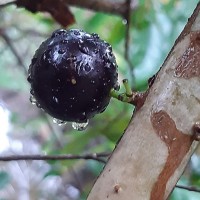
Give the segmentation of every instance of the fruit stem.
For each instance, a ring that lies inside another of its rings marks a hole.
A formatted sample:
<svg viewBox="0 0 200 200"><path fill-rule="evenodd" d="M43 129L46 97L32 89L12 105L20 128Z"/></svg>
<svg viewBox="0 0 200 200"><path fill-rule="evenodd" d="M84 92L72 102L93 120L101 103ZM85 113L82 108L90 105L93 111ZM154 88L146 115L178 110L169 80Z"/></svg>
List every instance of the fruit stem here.
<svg viewBox="0 0 200 200"><path fill-rule="evenodd" d="M128 79L123 79L123 84L125 88L127 98L128 97L132 97L133 93L130 85L129 84Z"/></svg>
<svg viewBox="0 0 200 200"><path fill-rule="evenodd" d="M110 94L110 96L123 102L125 102L129 103L132 99L133 98L129 97L124 93L120 93L117 91L113 89L111 89Z"/></svg>
<svg viewBox="0 0 200 200"><path fill-rule="evenodd" d="M110 96L123 102L125 102L130 103L133 99L134 93L133 93L128 81L128 79L124 79L123 82L124 87L126 92L125 93L121 93L114 89L111 89L110 94Z"/></svg>

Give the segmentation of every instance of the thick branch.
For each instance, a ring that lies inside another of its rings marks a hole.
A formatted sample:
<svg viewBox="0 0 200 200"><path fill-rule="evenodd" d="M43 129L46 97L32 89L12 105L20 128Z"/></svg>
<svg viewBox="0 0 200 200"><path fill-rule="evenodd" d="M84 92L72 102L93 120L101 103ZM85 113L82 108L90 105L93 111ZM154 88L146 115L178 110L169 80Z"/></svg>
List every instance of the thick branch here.
<svg viewBox="0 0 200 200"><path fill-rule="evenodd" d="M127 11L127 6L125 2L117 2L109 0L89 0L85 1L79 0L64 0L66 3L70 5L79 7L84 8L91 9L91 10L103 12L108 13L115 14L123 16L125 16L125 15ZM132 8L133 10L133 7Z"/></svg>
<svg viewBox="0 0 200 200"><path fill-rule="evenodd" d="M3 38L7 45L10 49L13 54L16 58L20 67L22 67L25 73L27 72L27 70L25 64L24 64L22 59L15 48L12 42L8 36L5 32L4 30L0 29L0 36Z"/></svg>
<svg viewBox="0 0 200 200"><path fill-rule="evenodd" d="M118 15L125 16L127 12L127 6L125 2L117 2L110 0L89 0L85 1L81 0L63 0L67 5L72 6L88 9L95 11L103 12ZM0 7L4 7L5 6L10 5L17 2L18 1L5 1L2 3L0 3ZM134 0L132 0L131 7L132 10L135 9L136 5L136 3L134 3Z"/></svg>
<svg viewBox="0 0 200 200"><path fill-rule="evenodd" d="M89 195L87 200L98 200L102 199L117 200L131 200L135 199L144 200L166 200L175 186L191 156L199 143L198 141L199 129L196 125L200 123L200 94L199 90L200 80L200 2L168 56L159 72L150 82L149 90L143 94L138 94L136 100L136 111L127 129L122 137Z"/></svg>

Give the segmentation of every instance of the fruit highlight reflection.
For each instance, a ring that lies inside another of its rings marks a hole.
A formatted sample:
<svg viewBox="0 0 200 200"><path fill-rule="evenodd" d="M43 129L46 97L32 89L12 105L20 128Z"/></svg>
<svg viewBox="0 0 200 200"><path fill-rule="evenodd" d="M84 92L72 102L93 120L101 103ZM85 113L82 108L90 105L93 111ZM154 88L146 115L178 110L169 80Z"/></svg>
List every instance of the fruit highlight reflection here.
<svg viewBox="0 0 200 200"><path fill-rule="evenodd" d="M88 124L88 120L95 115L104 111L108 105L111 98L109 94L112 89L117 89L118 85L117 79L118 77L116 60L112 52L112 48L106 41L101 40L97 34L89 34L81 30L75 29L69 30L59 29L52 34L51 37L44 41L40 46L33 57L29 70L28 80L31 85L31 98L32 103L37 105L54 118L54 121L60 125L68 122L72 122L72 127L77 130L84 130Z"/></svg>

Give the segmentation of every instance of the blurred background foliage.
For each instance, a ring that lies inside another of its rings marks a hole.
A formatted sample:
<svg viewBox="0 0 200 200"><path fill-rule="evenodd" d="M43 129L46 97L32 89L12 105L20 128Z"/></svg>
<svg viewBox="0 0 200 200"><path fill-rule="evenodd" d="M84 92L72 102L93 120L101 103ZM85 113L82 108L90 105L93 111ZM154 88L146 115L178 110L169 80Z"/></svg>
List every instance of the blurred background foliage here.
<svg viewBox="0 0 200 200"><path fill-rule="evenodd" d="M106 152L111 152L126 128L131 118L133 111L133 107L112 99L109 106L104 113L100 114L90 121L88 128L84 131L78 132L72 129L70 124L59 126L52 123L52 119L30 103L29 96L30 87L27 81L27 71L33 55L38 46L56 29L61 27L48 13L38 13L34 14L24 9L12 5L0 8L0 107L0 151L2 155L19 154L76 154ZM124 58L125 44L126 21L120 16L91 11L79 8L70 8L76 19L76 23L69 27L82 29L90 33L98 33L101 38L109 42L113 48L119 68L119 79L128 78L131 82L134 89L144 91L147 87L147 80L158 71L172 46L197 4L199 0L137 0L137 6L131 14L129 52L128 53L131 64ZM85 199L94 182L104 165L96 161L80 160L72 161L14 161L6 163L0 162L0 200L33 200L37 199L42 200L68 200ZM189 185L200 187L200 160L198 149L180 180L180 184ZM200 193L192 192L180 189L175 189L169 200L195 200L200 199Z"/></svg>

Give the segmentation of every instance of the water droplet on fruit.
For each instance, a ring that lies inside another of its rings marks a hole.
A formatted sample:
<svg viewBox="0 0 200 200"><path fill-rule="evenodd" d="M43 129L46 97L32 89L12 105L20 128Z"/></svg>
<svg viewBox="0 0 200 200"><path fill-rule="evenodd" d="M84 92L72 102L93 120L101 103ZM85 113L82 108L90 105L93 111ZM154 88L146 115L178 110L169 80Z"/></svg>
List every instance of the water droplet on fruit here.
<svg viewBox="0 0 200 200"><path fill-rule="evenodd" d="M78 35L76 36L80 35L80 32L78 30L74 30L74 35Z"/></svg>
<svg viewBox="0 0 200 200"><path fill-rule="evenodd" d="M87 54L89 53L89 48L85 46L84 42L82 41L84 40L79 40L78 45L79 49L82 53Z"/></svg>
<svg viewBox="0 0 200 200"><path fill-rule="evenodd" d="M110 44L108 47L108 49L112 54L112 46Z"/></svg>
<svg viewBox="0 0 200 200"><path fill-rule="evenodd" d="M31 94L29 99L30 99L31 104L35 105L37 102L37 101L33 95Z"/></svg>
<svg viewBox="0 0 200 200"><path fill-rule="evenodd" d="M82 46L84 47L81 47L79 46L80 51L83 53L88 54L89 52L89 51L88 47Z"/></svg>
<svg viewBox="0 0 200 200"><path fill-rule="evenodd" d="M86 116L86 113L84 112L81 114L84 116Z"/></svg>
<svg viewBox="0 0 200 200"><path fill-rule="evenodd" d="M55 30L57 31L53 32L51 37L54 38L52 37L57 37L57 36L66 34L67 31L63 29L59 29L61 30Z"/></svg>
<svg viewBox="0 0 200 200"><path fill-rule="evenodd" d="M53 101L58 104L59 102L57 97L53 96Z"/></svg>
<svg viewBox="0 0 200 200"><path fill-rule="evenodd" d="M53 122L59 125L59 126L64 125L68 122L58 119L54 118L53 117Z"/></svg>
<svg viewBox="0 0 200 200"><path fill-rule="evenodd" d="M34 90L32 88L30 91L31 96L32 95L34 95Z"/></svg>
<svg viewBox="0 0 200 200"><path fill-rule="evenodd" d="M84 68L86 72L90 72L91 70L91 68L87 63L84 67Z"/></svg>
<svg viewBox="0 0 200 200"><path fill-rule="evenodd" d="M35 56L33 59L32 57L31 64L34 65L36 63L37 59Z"/></svg>
<svg viewBox="0 0 200 200"><path fill-rule="evenodd" d="M60 54L64 54L65 52L65 50L63 49L59 49L58 52Z"/></svg>
<svg viewBox="0 0 200 200"><path fill-rule="evenodd" d="M68 40L62 40L63 45L64 44L68 43Z"/></svg>
<svg viewBox="0 0 200 200"><path fill-rule="evenodd" d="M37 102L36 101L36 106L39 108L41 108L41 105Z"/></svg>
<svg viewBox="0 0 200 200"><path fill-rule="evenodd" d="M123 19L122 22L125 26L127 24L127 20L125 19Z"/></svg>
<svg viewBox="0 0 200 200"><path fill-rule="evenodd" d="M72 61L75 61L73 62L77 61L77 57L76 56L72 56Z"/></svg>
<svg viewBox="0 0 200 200"><path fill-rule="evenodd" d="M106 108L104 108L99 112L102 113L104 112Z"/></svg>
<svg viewBox="0 0 200 200"><path fill-rule="evenodd" d="M93 84L95 84L95 81L93 80L89 81Z"/></svg>
<svg viewBox="0 0 200 200"><path fill-rule="evenodd" d="M76 130L81 131L85 130L89 122L89 121L88 119L85 123L81 123L73 122L72 124L72 128Z"/></svg>
<svg viewBox="0 0 200 200"><path fill-rule="evenodd" d="M99 50L100 49L94 49L94 54L98 54Z"/></svg>
<svg viewBox="0 0 200 200"><path fill-rule="evenodd" d="M108 49L106 49L106 56L109 60L111 56L112 58L113 56L112 52ZM110 63L110 62L109 61L109 63Z"/></svg>
<svg viewBox="0 0 200 200"><path fill-rule="evenodd" d="M107 47L111 45L107 42L105 41L104 41L104 43Z"/></svg>
<svg viewBox="0 0 200 200"><path fill-rule="evenodd" d="M118 82L114 85L114 89L118 91L120 88L120 84Z"/></svg>
<svg viewBox="0 0 200 200"><path fill-rule="evenodd" d="M32 75L28 75L27 81L30 83L33 81L32 77L30 76Z"/></svg>
<svg viewBox="0 0 200 200"><path fill-rule="evenodd" d="M93 38L99 39L99 35L95 33L90 34L94 37Z"/></svg>
<svg viewBox="0 0 200 200"><path fill-rule="evenodd" d="M57 82L59 82L60 84L61 81L58 77Z"/></svg>

